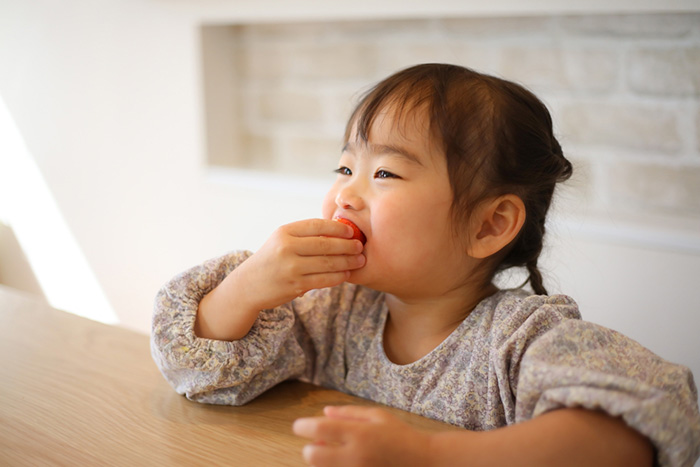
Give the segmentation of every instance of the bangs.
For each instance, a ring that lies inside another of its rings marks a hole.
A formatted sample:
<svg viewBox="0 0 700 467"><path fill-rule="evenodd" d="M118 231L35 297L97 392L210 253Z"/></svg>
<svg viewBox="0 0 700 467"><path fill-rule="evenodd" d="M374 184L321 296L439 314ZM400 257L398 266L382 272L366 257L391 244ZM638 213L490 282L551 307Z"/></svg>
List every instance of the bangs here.
<svg viewBox="0 0 700 467"><path fill-rule="evenodd" d="M367 143L370 137L370 131L374 122L379 114L390 110L396 123L400 124L404 117L411 114L420 108L427 112L431 133L433 132L435 127L434 110L436 99L436 88L438 84L434 78L427 73L409 74L407 69L376 85L363 96L349 119L345 130L344 143L348 142L355 130L355 138L363 143Z"/></svg>

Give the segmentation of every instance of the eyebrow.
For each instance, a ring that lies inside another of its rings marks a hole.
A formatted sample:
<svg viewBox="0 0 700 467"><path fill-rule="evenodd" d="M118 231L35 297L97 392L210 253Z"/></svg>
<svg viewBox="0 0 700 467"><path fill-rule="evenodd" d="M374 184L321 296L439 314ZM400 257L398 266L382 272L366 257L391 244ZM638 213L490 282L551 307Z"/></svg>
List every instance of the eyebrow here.
<svg viewBox="0 0 700 467"><path fill-rule="evenodd" d="M367 143L367 145L370 149L372 154L381 155L387 155L405 159L411 162L422 166L424 165L416 154L409 150L400 146L390 145L371 143ZM349 151L354 153L355 143L347 142L342 149L343 152Z"/></svg>

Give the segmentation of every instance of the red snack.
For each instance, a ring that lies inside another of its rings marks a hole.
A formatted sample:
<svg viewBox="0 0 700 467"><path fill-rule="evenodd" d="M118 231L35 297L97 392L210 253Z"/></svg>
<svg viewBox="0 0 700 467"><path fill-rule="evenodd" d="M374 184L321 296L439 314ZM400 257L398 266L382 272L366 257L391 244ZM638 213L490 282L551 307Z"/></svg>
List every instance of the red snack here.
<svg viewBox="0 0 700 467"><path fill-rule="evenodd" d="M366 237L362 231L351 221L344 218L338 217L333 220L335 220L350 226L353 230L353 239L357 239L361 241L363 245L366 243Z"/></svg>

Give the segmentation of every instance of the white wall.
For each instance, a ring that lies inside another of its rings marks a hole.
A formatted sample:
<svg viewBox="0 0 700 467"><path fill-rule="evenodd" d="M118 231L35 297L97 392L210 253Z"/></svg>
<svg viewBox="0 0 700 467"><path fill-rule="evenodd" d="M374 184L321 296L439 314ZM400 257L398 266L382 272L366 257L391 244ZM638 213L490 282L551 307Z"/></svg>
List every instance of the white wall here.
<svg viewBox="0 0 700 467"><path fill-rule="evenodd" d="M61 2L0 0L0 94L56 201L63 216L123 326L148 332L153 297L160 285L177 272L204 259L234 248L257 248L275 227L291 220L319 215L324 182L264 178L252 179L211 173L204 166L198 28L200 21L262 16L271 8L264 2L101 1L75 0ZM585 229L565 215L559 216L567 222L553 223L558 234L544 263L555 278L552 289L569 293L579 301L586 317L627 333L666 358L687 364L700 375L700 342L696 335L700 325L700 294L695 286L700 276L699 237L684 233L679 243L672 233L662 231L657 242L647 232L621 231L606 224L601 229ZM343 10L323 11L302 2L287 14L341 15ZM436 9L460 9L455 2L436 2ZM354 14L371 13L371 4L360 3ZM410 16L424 11L411 3L404 11ZM383 8L398 7L398 2L387 2ZM0 206L20 201L4 199Z"/></svg>

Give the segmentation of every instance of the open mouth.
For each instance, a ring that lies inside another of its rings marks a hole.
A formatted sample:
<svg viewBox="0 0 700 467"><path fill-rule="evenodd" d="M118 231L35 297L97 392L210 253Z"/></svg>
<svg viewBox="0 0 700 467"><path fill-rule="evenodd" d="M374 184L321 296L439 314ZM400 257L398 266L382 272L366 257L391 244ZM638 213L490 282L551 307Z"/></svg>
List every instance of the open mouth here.
<svg viewBox="0 0 700 467"><path fill-rule="evenodd" d="M351 221L347 219L339 217L335 217L334 220L345 224L350 226L353 230L353 238L361 241L364 246L367 240L363 232Z"/></svg>

